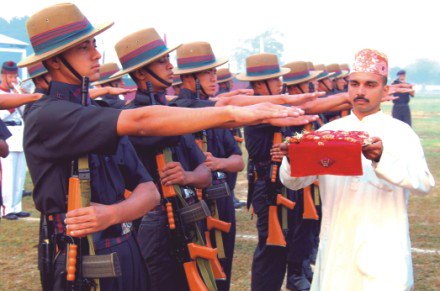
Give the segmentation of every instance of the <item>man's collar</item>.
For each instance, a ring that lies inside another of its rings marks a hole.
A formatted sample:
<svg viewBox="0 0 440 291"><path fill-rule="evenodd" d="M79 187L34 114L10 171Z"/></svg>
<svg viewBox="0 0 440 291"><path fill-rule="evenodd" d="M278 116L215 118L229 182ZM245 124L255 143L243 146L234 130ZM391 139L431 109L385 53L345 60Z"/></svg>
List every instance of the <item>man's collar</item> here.
<svg viewBox="0 0 440 291"><path fill-rule="evenodd" d="M74 103L81 104L82 99L81 92L81 87L80 85L76 85L58 82L53 80L50 84L49 93L50 96L59 99L69 101Z"/></svg>

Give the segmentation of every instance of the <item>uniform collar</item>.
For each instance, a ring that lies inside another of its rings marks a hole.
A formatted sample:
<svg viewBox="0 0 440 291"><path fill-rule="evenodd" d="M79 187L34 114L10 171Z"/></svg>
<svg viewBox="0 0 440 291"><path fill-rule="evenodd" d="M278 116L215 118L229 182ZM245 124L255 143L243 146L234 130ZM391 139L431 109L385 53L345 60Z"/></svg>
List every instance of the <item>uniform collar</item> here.
<svg viewBox="0 0 440 291"><path fill-rule="evenodd" d="M196 100L197 98L196 93L186 88L181 88L179 95L179 98L187 99L191 99Z"/></svg>
<svg viewBox="0 0 440 291"><path fill-rule="evenodd" d="M55 81L51 81L49 91L49 96L62 100L64 100L79 104L81 104L81 86L79 85L75 85L63 83ZM91 104L89 95L88 94L87 101L87 105Z"/></svg>
<svg viewBox="0 0 440 291"><path fill-rule="evenodd" d="M36 88L34 92L34 93L38 93L46 95L49 93L47 91L41 88Z"/></svg>
<svg viewBox="0 0 440 291"><path fill-rule="evenodd" d="M150 95L146 92L142 90L138 89L136 92L135 98L133 101L135 106L148 106L153 105ZM156 105L167 105L167 102L165 96L165 92L159 92L157 93L153 93Z"/></svg>

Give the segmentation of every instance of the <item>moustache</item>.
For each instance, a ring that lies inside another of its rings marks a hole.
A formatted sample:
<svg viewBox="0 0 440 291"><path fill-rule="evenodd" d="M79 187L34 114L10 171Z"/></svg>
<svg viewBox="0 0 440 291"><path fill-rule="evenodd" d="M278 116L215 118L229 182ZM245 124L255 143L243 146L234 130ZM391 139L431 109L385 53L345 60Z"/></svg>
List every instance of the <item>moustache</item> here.
<svg viewBox="0 0 440 291"><path fill-rule="evenodd" d="M368 103L370 102L368 99L363 96L358 96L354 98L354 101L362 100Z"/></svg>

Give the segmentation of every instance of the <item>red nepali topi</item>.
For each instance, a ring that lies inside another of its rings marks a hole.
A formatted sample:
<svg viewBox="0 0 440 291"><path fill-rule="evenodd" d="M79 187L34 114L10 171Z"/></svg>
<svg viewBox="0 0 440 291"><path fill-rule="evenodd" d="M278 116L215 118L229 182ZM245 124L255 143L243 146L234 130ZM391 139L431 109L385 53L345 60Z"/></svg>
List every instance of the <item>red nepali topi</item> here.
<svg viewBox="0 0 440 291"><path fill-rule="evenodd" d="M359 131L333 131L328 130L324 131L319 131L301 134L296 135L290 139L289 155L291 166L291 176L296 177L301 177L315 175L326 175L359 176L363 174L361 158L363 145L367 145L369 141L369 137L367 133Z"/></svg>

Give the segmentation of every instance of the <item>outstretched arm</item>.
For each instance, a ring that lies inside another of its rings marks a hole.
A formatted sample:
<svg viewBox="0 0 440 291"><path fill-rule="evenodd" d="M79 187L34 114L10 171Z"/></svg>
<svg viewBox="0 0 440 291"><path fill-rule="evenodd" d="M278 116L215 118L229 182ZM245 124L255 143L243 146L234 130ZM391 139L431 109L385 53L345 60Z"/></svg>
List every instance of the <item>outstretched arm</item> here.
<svg viewBox="0 0 440 291"><path fill-rule="evenodd" d="M311 93L293 95L261 95L257 96L241 95L237 95L226 97L220 97L214 106L224 106L228 105L243 106L251 105L260 103L265 102L269 102L273 104L285 104L295 106L314 100L319 97L324 95L326 93L321 92Z"/></svg>
<svg viewBox="0 0 440 291"><path fill-rule="evenodd" d="M117 134L121 136L127 135L142 136L157 136L180 135L190 133L197 132L203 129L218 127L229 128L264 123L269 123L278 126L298 125L308 123L310 119L314 119L314 116L300 116L303 112L296 109L267 103L261 103L256 105L241 107L232 106L220 107L211 107L194 109L163 106L151 106L127 110L123 110L119 116L117 124Z"/></svg>
<svg viewBox="0 0 440 291"><path fill-rule="evenodd" d="M44 95L40 93L24 94L20 94L12 93L10 94L1 94L0 97L0 109L9 109L19 107L25 104L36 101Z"/></svg>

